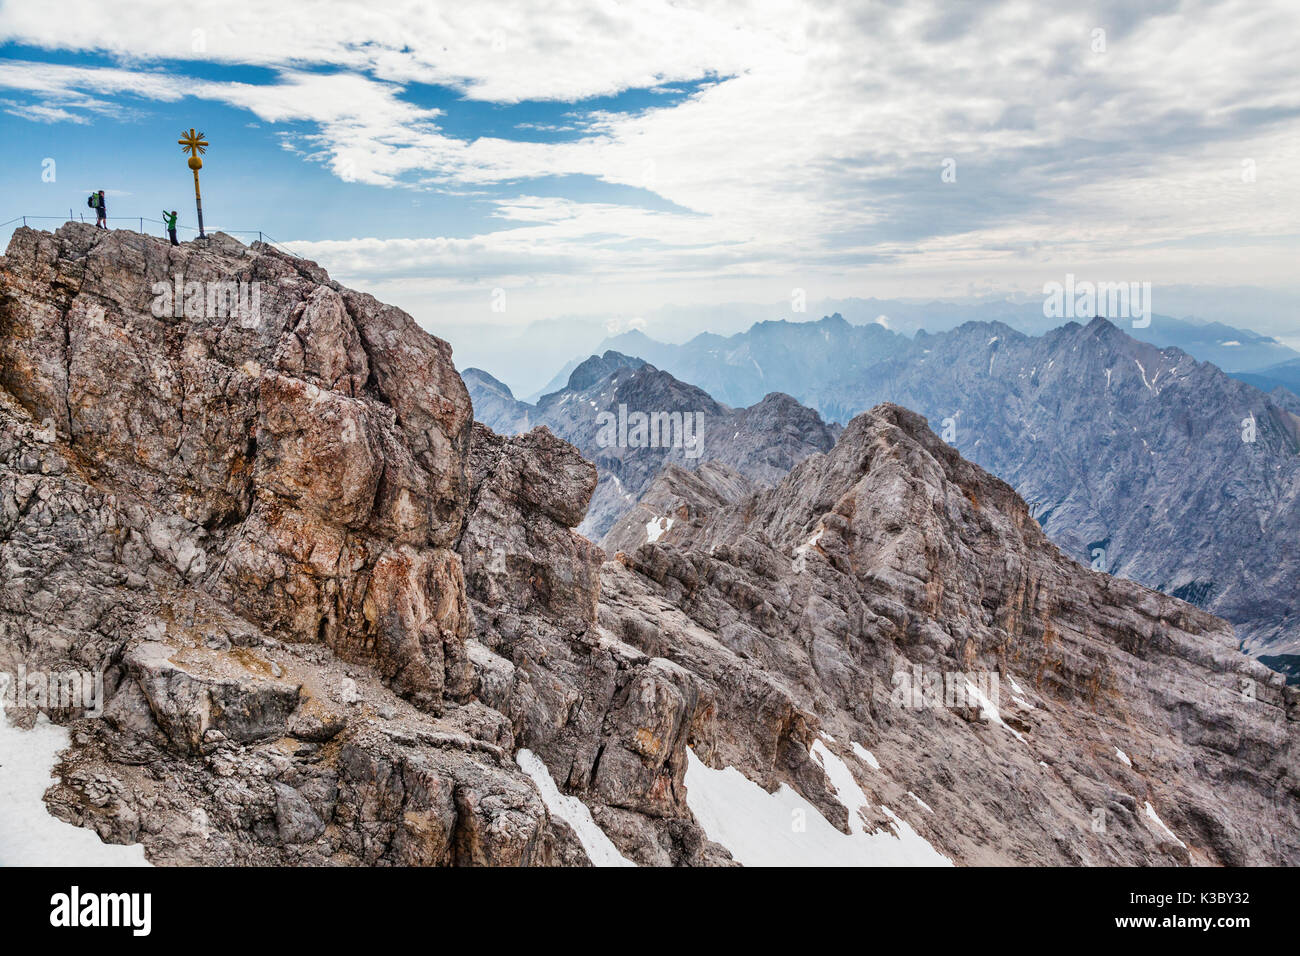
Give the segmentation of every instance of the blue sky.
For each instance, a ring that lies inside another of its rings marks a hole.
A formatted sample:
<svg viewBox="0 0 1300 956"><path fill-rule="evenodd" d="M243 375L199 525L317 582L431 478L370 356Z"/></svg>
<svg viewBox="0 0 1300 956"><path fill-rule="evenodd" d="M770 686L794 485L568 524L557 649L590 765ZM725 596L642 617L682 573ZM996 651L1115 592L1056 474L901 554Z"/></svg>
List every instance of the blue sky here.
<svg viewBox="0 0 1300 956"><path fill-rule="evenodd" d="M345 181L311 155L315 149L305 141L316 132L310 121L262 122L248 110L188 95L170 102L124 93L103 110L69 109L69 119L48 121L39 112L46 99L18 88L1 95L0 136L6 144L5 162L0 167L0 193L16 204L0 212L1 222L17 215L50 216L90 214L84 199L91 190L105 189L113 217L158 219L162 208L177 209L182 233L197 226L191 174L177 136L194 125L212 142L201 176L207 196L206 227L305 239L469 237L498 227L497 203L519 193L525 181L529 195L670 210L674 205L646 188L604 181L592 175L545 176L478 186L473 194L422 185L416 171L398 177L398 186ZM542 143L560 143L581 138L583 128L570 103L529 101L503 104L470 101L449 87L413 83L404 87L402 99L421 108L439 110L446 134L468 140L487 136ZM274 71L260 67L158 60L149 68L225 84L267 84L275 82ZM581 112L635 112L680 101L698 84L682 84L671 89L637 90L581 101ZM115 58L101 53L46 51L19 44L0 45L0 58L13 62L57 64L93 70L114 69ZM55 161L53 180L46 174L47 158Z"/></svg>
<svg viewBox="0 0 1300 956"><path fill-rule="evenodd" d="M570 314L634 317L673 305L786 301L797 288L811 301L840 296L944 296L1032 292L1070 272L1100 281L1146 281L1162 283L1294 289L1300 215L1300 88L1293 63L1300 11L1294 3L1235 0L1161 0L1155 3L881 2L832 5L772 0L683 5L664 2L450 5L316 2L185 4L140 0L0 1L0 217L82 213L87 190L106 188L113 216L155 216L166 205L194 224L192 185L176 136L195 125L212 141L202 175L208 226L263 231L321 262L337 277L405 307L431 326L445 320L517 323ZM495 289L507 290L505 313L488 313ZM45 159L55 161L55 182L42 181Z"/></svg>

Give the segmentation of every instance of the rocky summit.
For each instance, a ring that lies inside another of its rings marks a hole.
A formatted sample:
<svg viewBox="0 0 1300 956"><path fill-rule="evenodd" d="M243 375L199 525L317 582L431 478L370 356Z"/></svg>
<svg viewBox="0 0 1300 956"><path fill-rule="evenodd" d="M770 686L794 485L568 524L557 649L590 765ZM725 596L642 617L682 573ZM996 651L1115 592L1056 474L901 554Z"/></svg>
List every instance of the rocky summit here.
<svg viewBox="0 0 1300 956"><path fill-rule="evenodd" d="M71 733L43 802L49 813L112 844L139 844L154 864L562 865L732 865L736 863L1271 864L1300 862L1297 691L1235 649L1231 625L1176 598L1077 565L1050 543L1017 494L938 439L919 415L887 403L853 419L837 438L757 483L726 460L658 470L630 522L607 535L608 553L578 533L598 482L596 466L545 427L503 436L478 422L448 348L401 311L337 284L316 264L220 235L177 247L131 232L68 224L54 233L17 229L0 266L0 671L102 674L104 708L6 706L5 719L25 728L49 717Z"/></svg>
<svg viewBox="0 0 1300 956"><path fill-rule="evenodd" d="M541 424L574 445L597 466L598 483L579 531L599 541L630 510L636 508L658 474L666 467L691 470L720 463L760 487L770 487L806 456L831 449L842 426L824 423L818 413L780 392L771 392L747 408L733 409L716 401L703 391L635 357L609 351L579 363L563 388L541 397L535 406L514 399L507 386L479 369L466 369L465 376L477 419L500 433L516 434Z"/></svg>

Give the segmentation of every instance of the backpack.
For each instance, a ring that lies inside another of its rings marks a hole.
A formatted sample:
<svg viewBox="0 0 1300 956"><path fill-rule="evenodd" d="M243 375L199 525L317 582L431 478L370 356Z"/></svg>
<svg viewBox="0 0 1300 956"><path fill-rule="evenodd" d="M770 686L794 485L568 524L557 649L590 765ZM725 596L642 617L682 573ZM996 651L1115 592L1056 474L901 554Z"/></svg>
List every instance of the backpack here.
<svg viewBox="0 0 1300 956"><path fill-rule="evenodd" d="M88 207L93 208L97 208L97 195L92 193L87 199L87 203Z"/></svg>

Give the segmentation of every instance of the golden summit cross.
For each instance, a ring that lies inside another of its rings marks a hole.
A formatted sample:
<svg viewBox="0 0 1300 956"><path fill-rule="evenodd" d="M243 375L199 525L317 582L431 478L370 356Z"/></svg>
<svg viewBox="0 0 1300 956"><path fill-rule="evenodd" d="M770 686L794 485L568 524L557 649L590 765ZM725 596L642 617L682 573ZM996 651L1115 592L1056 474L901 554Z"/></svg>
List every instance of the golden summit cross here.
<svg viewBox="0 0 1300 956"><path fill-rule="evenodd" d="M183 149L189 153L188 166L193 171L199 234L201 239L205 236L204 230L199 179L199 171L202 167L203 163L201 156L209 145L203 134L192 128L187 133L183 132L177 142Z"/></svg>

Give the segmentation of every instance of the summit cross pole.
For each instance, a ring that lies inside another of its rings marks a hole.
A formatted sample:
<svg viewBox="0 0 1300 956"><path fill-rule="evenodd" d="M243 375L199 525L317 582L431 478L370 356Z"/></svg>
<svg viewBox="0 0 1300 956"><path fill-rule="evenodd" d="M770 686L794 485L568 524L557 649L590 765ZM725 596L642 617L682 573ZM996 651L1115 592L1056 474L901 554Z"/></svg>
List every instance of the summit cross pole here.
<svg viewBox="0 0 1300 956"><path fill-rule="evenodd" d="M201 156L206 150L208 143L201 132L197 132L192 128L186 133L182 133L182 137L178 141L178 145L182 145L183 151L189 152L188 166L193 172L198 222L199 238L205 238L203 222L199 176L199 171L202 167L203 163Z"/></svg>

